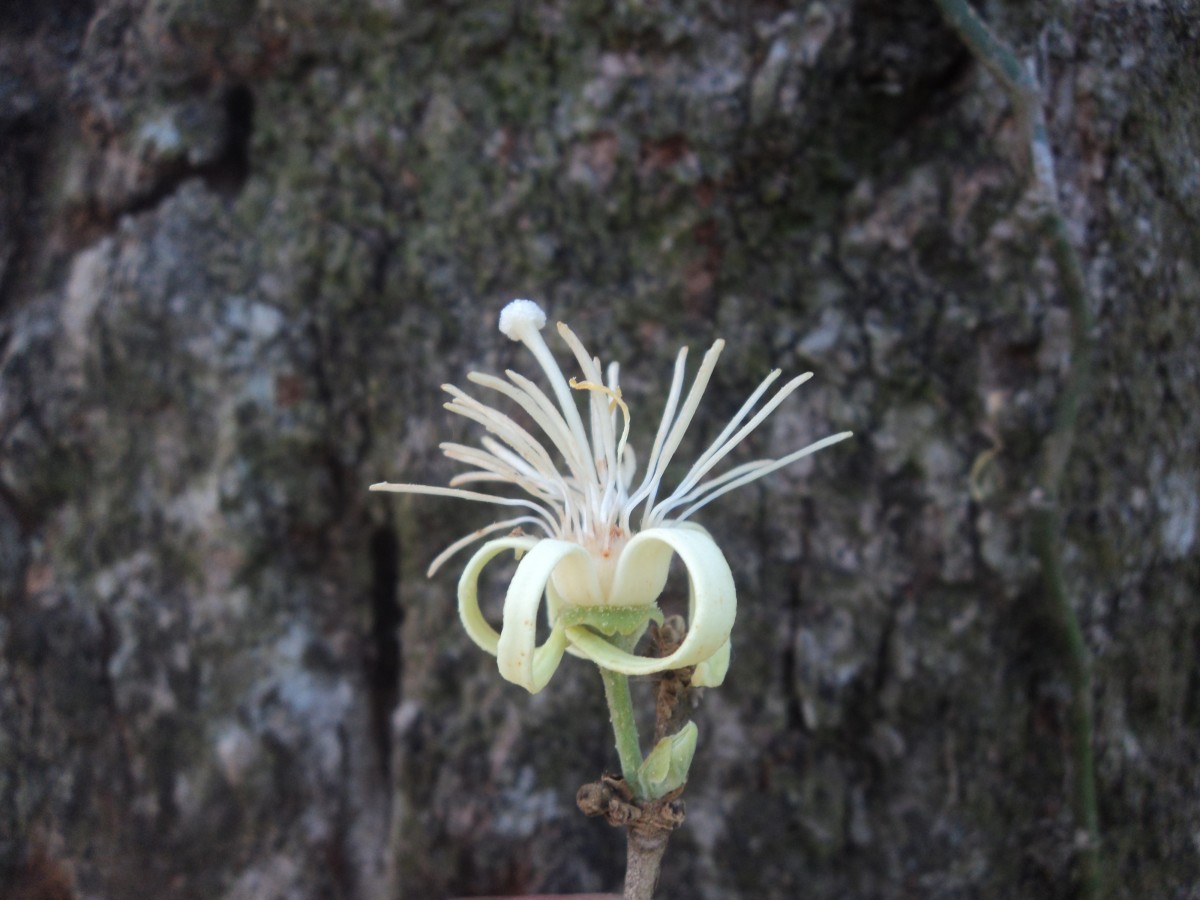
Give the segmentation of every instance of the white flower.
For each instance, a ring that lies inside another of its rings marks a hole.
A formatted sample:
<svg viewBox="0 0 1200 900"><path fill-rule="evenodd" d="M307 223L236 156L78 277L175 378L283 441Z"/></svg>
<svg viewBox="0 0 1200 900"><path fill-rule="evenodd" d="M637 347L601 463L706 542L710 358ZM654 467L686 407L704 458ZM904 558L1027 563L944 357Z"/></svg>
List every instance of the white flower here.
<svg viewBox="0 0 1200 900"><path fill-rule="evenodd" d="M510 369L504 378L472 372L468 380L513 402L537 428L533 433L508 415L452 385L442 386L452 398L445 408L483 426L490 434L476 447L447 442L440 446L447 457L473 467L444 486L380 483L370 489L451 497L519 508L523 514L493 523L451 544L430 565L430 576L454 553L486 535L508 529L512 534L486 542L467 563L458 584L459 614L469 635L481 648L496 656L502 676L534 693L545 686L567 650L613 671L635 676L696 665L693 684L719 685L728 667L731 631L736 611L736 595L730 567L710 534L687 519L717 497L850 436L850 431L833 435L780 458L743 463L713 477L710 472L812 374L808 372L787 382L755 413L754 408L781 373L775 369L757 388L668 496L659 498L662 480L698 407L724 344L720 339L707 352L685 397L683 389L687 348L678 354L662 420L652 444L641 483L634 487L635 456L628 444L630 415L619 385L617 364L610 364L605 373L566 324L558 323L558 332L577 360L583 380L565 378L540 332L547 320L543 311L530 300L514 300L500 313L499 330L531 351L548 379L554 399L532 381ZM643 657L627 651L655 617L673 555L678 555L688 571L690 594L687 634L679 648L666 657ZM482 617L477 598L478 577L492 558L512 550L520 560L506 595L499 633ZM497 484L519 488L525 496L502 496L465 489L464 485ZM536 621L544 598L551 635L536 647ZM572 391L585 393L587 427ZM524 535L523 525L545 536Z"/></svg>

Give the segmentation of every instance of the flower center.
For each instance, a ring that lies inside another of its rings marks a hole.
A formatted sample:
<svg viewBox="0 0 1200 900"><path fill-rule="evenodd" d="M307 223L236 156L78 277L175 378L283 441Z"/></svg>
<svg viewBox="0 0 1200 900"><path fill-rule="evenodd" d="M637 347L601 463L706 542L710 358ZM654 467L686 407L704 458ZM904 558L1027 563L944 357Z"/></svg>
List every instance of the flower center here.
<svg viewBox="0 0 1200 900"><path fill-rule="evenodd" d="M601 536L590 536L580 543L590 558L585 560L577 555L568 556L556 567L552 575L554 587L568 606L590 606L611 605L620 600L611 596L612 587L619 555L629 540L629 534L614 524Z"/></svg>

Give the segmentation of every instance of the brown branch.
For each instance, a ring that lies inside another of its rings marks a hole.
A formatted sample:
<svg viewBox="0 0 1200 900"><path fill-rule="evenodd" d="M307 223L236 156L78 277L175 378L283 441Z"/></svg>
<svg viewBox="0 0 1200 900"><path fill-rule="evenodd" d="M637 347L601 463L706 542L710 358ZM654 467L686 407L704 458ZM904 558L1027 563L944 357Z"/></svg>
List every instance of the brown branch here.
<svg viewBox="0 0 1200 900"><path fill-rule="evenodd" d="M690 705L691 678L694 672L694 666L660 673L657 679L655 743L669 734L677 733L686 722ZM686 624L681 616L671 616L661 626L651 623L650 636L659 657L665 657L677 650L686 634Z"/></svg>
<svg viewBox="0 0 1200 900"><path fill-rule="evenodd" d="M680 798L684 785L660 798L649 801L638 801L622 777L605 774L599 781L586 784L579 789L576 799L579 809L590 817L602 816L612 827L625 827L627 842L627 865L624 892L624 900L652 900L658 881L661 863L671 832L683 823L685 815L684 801Z"/></svg>

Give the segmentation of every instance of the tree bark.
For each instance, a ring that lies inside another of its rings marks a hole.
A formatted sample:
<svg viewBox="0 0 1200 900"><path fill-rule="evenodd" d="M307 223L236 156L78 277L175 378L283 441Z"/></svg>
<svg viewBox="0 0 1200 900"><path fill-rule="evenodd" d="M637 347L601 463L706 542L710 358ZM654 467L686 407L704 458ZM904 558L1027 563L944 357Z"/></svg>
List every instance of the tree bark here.
<svg viewBox="0 0 1200 900"><path fill-rule="evenodd" d="M495 324L508 298L533 296L621 370L639 458L647 454L678 346L728 342L682 459L695 458L770 369L817 373L730 464L779 455L842 428L857 437L698 513L731 562L741 599L727 684L702 692L686 822L671 838L660 895L698 897L1076 896L1089 841L1076 813L1078 680L1051 635L1033 527L1057 521L1062 583L1089 657L1101 870L1113 896L1185 898L1199 881L1200 495L1200 353L1200 9L1195 2L978 2L988 24L1037 69L1064 212L1092 305L1093 373L1052 510L1039 512L1038 470L1071 366L1070 319L1054 252L1026 190L1025 150L1009 99L927 0L402 3L392 0L67 0L20 5L0 16L0 881L19 896L376 897L613 890L621 882L623 835L575 811L575 787L617 764L595 674L571 658L536 697L507 684L456 624L453 562L431 580L423 571L442 546L492 520L482 507L366 493L376 480L444 483L456 472L437 445L479 436L441 409L441 383L464 384L467 371L534 370ZM654 684L634 684L635 707L652 713Z"/></svg>

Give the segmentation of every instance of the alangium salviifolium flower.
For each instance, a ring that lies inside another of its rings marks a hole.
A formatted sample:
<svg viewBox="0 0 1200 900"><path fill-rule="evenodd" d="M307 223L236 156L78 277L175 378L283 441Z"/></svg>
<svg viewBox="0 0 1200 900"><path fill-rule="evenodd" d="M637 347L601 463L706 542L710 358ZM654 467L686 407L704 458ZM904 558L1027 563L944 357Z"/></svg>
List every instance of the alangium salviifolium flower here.
<svg viewBox="0 0 1200 900"><path fill-rule="evenodd" d="M371 490L449 497L506 507L520 514L495 521L451 544L429 566L431 576L454 554L492 534L509 532L482 544L464 566L458 585L458 609L466 632L479 647L496 657L501 676L533 693L544 689L567 652L598 664L604 678L624 779L635 803L653 801L681 788L697 742L693 723L666 737L643 760L632 713L627 677L690 670L690 685L711 687L721 684L728 670L736 605L734 578L719 545L692 517L717 498L850 436L850 432L837 433L777 458L756 460L713 471L812 374L793 377L759 406L782 372L771 371L668 494L662 485L704 394L725 342L717 340L704 356L685 393L686 347L677 355L664 409L639 481L636 456L630 444L631 412L620 387L617 363L603 367L565 323L556 328L578 367L576 375L565 375L541 334L547 318L538 304L518 298L500 312L499 331L526 346L542 370L551 392L511 369L503 377L471 372L467 379L485 393L477 396L448 384L446 409L480 425L486 432L477 446L443 442L444 455L469 467L445 487L403 483L378 483ZM664 621L657 603L676 555L688 571L689 599L686 629L665 655L643 655L634 651L651 623ZM507 589L499 632L481 613L477 584L486 565L510 551L519 561ZM550 633L539 646L536 639L538 615L545 615ZM491 403L523 413L524 424Z"/></svg>

